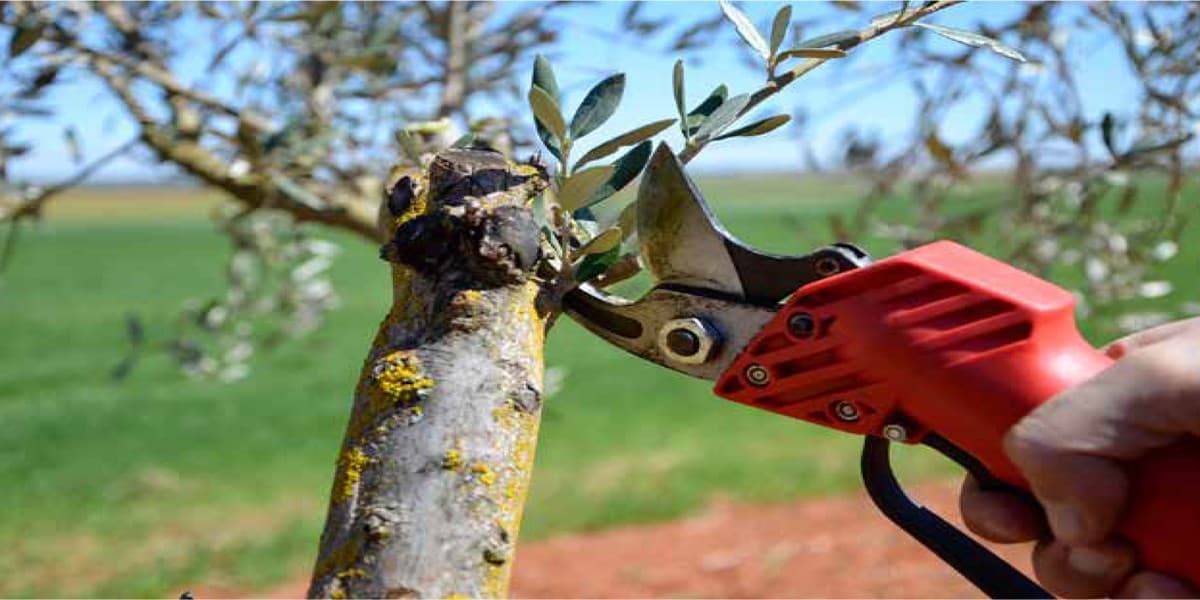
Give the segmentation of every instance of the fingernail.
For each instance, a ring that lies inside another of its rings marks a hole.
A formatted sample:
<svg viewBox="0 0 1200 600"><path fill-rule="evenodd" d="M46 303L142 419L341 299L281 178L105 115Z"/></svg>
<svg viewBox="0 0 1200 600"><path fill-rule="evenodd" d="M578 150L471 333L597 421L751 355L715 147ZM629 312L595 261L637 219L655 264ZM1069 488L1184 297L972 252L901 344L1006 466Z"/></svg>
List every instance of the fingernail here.
<svg viewBox="0 0 1200 600"><path fill-rule="evenodd" d="M1084 547L1074 547L1069 550L1068 562L1073 569L1083 574L1098 577L1110 574L1117 566L1117 560L1102 552Z"/></svg>
<svg viewBox="0 0 1200 600"><path fill-rule="evenodd" d="M1073 505L1049 502L1044 504L1050 526L1056 538L1068 542L1076 541L1082 538L1085 532L1085 527L1082 515Z"/></svg>

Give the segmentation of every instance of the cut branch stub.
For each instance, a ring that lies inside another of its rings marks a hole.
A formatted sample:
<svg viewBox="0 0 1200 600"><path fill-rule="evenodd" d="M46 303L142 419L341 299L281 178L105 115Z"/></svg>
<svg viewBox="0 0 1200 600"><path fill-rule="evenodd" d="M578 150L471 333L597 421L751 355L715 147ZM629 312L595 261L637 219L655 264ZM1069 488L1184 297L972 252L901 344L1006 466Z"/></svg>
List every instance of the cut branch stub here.
<svg viewBox="0 0 1200 600"><path fill-rule="evenodd" d="M309 594L314 597L504 597L535 447L541 404L544 316L534 308L540 288L529 276L537 260L537 230L528 204L548 184L544 169L508 162L496 153L456 149L438 155L427 172L404 184L414 196L394 205L391 241L383 247L383 256L393 263L394 301L364 364L336 471L327 520Z"/></svg>

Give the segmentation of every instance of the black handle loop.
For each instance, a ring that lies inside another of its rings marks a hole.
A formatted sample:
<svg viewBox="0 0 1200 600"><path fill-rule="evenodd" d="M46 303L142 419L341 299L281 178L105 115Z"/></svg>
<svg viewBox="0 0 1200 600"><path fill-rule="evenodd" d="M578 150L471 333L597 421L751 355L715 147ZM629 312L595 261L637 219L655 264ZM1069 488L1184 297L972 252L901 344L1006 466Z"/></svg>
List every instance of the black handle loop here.
<svg viewBox="0 0 1200 600"><path fill-rule="evenodd" d="M1011 565L936 514L913 501L902 489L891 468L888 440L873 436L866 436L861 457L861 474L868 493L875 504L886 517L939 557L991 598L1054 598L1050 594ZM936 435L927 435L925 443L966 468L982 482L998 482L971 456Z"/></svg>

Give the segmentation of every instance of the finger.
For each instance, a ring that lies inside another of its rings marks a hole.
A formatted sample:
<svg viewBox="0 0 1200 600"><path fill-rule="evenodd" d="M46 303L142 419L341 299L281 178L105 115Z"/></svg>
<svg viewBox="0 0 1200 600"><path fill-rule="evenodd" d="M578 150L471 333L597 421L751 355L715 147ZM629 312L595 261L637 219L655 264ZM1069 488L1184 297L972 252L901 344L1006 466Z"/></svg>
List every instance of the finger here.
<svg viewBox="0 0 1200 600"><path fill-rule="evenodd" d="M1112 342L1103 348L1104 352L1112 358L1119 359L1135 350L1153 345L1187 332L1200 329L1200 317L1164 324L1128 335Z"/></svg>
<svg viewBox="0 0 1200 600"><path fill-rule="evenodd" d="M1072 547L1057 541L1044 541L1034 549L1033 564L1037 579L1050 591L1059 596L1070 598L1090 598L1108 596L1126 579L1136 563L1135 553L1128 544L1114 540L1091 546Z"/></svg>
<svg viewBox="0 0 1200 600"><path fill-rule="evenodd" d="M1048 521L1056 537L1076 545L1095 544L1109 536L1123 507L1129 486L1123 463L1136 458L1151 449L1167 445L1185 433L1200 433L1200 371L1187 363L1200 351L1191 335L1140 349L1091 379L1040 406L1012 428L1005 438L1005 451L1028 479L1033 491L1046 509Z"/></svg>
<svg viewBox="0 0 1200 600"><path fill-rule="evenodd" d="M1140 572L1129 578L1119 589L1113 597L1118 598L1193 598L1200 597L1200 592L1179 580L1156 572Z"/></svg>
<svg viewBox="0 0 1200 600"><path fill-rule="evenodd" d="M1032 541L1043 537L1047 530L1043 515L1040 509L1021 496L1003 491L989 491L982 489L977 479L968 473L963 481L960 494L960 509L966 527L976 534L989 540L1002 543L1015 543Z"/></svg>

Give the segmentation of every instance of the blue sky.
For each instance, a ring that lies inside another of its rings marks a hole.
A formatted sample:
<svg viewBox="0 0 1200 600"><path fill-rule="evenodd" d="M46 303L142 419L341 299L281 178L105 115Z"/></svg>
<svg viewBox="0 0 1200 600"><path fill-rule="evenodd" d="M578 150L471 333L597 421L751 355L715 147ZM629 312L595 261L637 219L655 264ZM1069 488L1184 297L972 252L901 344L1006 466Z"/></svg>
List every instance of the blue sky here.
<svg viewBox="0 0 1200 600"><path fill-rule="evenodd" d="M585 141L596 143L640 124L675 115L670 80L675 56L664 50L664 39L640 40L626 35L613 38L611 32L618 31L624 3L616 2L572 7L557 15L562 24L562 42L548 51L565 94L566 110L571 112L591 84L619 70L627 74L626 95L621 107L612 120ZM840 132L852 124L878 132L885 140L910 128L915 99L900 76L890 75L885 68L893 41L884 37L854 51L858 58L842 68L828 65L792 85L760 109L762 116L804 107L814 120L806 131L807 140L821 153L837 147ZM55 122L20 128L24 138L35 142L37 150L13 170L18 177L51 181L69 174L73 168L62 135L62 126L69 122L78 128L90 156L96 156L133 135L132 123L97 85L76 84L59 88L50 100L61 112ZM1136 107L1136 98L1129 74L1112 45L1081 39L1071 42L1087 55L1077 72L1089 116L1097 119L1106 111L1129 115ZM707 149L692 166L703 171L775 171L801 168L801 155L795 132L786 127L764 137L722 141ZM710 48L687 57L687 85L691 104L722 82L734 93L751 92L762 83L762 73L748 67L745 59L751 51L729 36ZM1020 10L1019 4L1007 2L979 2L955 7L932 17L931 22L965 28L1002 19ZM838 21L832 29L863 27L872 15L896 9L898 2L869 3L862 12L839 11L824 3L793 3L796 21L818 14L833 14ZM716 2L650 2L644 11L649 16L676 14L688 21L720 11ZM100 173L96 180L155 179L169 172L131 159L117 161ZM944 138L953 140L969 134L972 122L982 116L970 106L950 114L940 128ZM748 2L741 6L764 29L781 2ZM504 10L520 10L520 4L512 3ZM666 140L678 144L677 133Z"/></svg>

